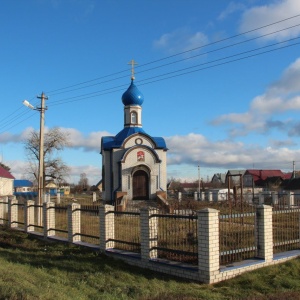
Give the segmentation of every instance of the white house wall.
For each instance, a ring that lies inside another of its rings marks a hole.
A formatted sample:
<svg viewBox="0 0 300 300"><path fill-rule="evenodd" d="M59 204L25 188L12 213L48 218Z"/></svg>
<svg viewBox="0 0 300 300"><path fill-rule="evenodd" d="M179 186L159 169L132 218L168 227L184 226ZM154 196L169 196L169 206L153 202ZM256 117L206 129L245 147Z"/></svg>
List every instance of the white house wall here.
<svg viewBox="0 0 300 300"><path fill-rule="evenodd" d="M13 184L14 180L12 179L4 178L0 178L0 194L1 196L6 195L13 195Z"/></svg>

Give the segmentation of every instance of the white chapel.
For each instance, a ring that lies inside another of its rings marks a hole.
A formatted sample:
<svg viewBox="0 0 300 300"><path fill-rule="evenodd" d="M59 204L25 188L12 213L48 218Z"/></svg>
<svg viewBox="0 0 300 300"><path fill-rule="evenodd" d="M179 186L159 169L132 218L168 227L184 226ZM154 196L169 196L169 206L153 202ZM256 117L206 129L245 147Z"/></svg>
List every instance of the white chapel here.
<svg viewBox="0 0 300 300"><path fill-rule="evenodd" d="M152 137L143 130L142 125L142 106L144 99L143 95L134 83L134 76L132 76L130 85L126 91L122 94L122 100L124 107L124 128L115 136L110 136L102 137L101 144L102 166L102 184L103 188L102 197L107 202L114 203L118 192L127 195L127 200L151 200L155 199L158 192L166 192L167 186L166 157L167 149L165 141L162 137Z"/></svg>

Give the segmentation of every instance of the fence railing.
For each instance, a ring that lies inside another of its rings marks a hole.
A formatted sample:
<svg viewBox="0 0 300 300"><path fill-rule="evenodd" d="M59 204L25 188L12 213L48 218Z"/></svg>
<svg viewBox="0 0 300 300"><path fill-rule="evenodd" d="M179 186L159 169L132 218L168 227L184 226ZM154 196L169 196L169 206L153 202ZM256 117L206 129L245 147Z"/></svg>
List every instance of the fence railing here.
<svg viewBox="0 0 300 300"><path fill-rule="evenodd" d="M273 249L274 253L276 253L298 249L299 249L300 245L300 208L295 208L293 209L289 209L281 210L277 209L273 210L273 221L272 219L273 227Z"/></svg>
<svg viewBox="0 0 300 300"><path fill-rule="evenodd" d="M100 229L99 210L99 206L81 206L81 207L77 209L80 213L80 233L76 233L81 236L81 241L84 242L92 244L99 245Z"/></svg>
<svg viewBox="0 0 300 300"><path fill-rule="evenodd" d="M257 251L256 243L257 245L256 218L256 212L250 213L237 214L235 213L227 215L220 215L220 261L222 265L234 262L241 261L246 259L255 257L257 255Z"/></svg>
<svg viewBox="0 0 300 300"><path fill-rule="evenodd" d="M141 253L140 228L140 213L134 212L122 212L114 211L114 239L111 239L111 241L114 241L114 248L117 249L124 250L137 253Z"/></svg>
<svg viewBox="0 0 300 300"><path fill-rule="evenodd" d="M68 207L66 206L55 206L48 209L50 210L54 210L55 222L55 228L49 228L49 230L55 230L55 235L59 237L66 238L67 240L68 236L68 215L67 210L68 212Z"/></svg>
<svg viewBox="0 0 300 300"><path fill-rule="evenodd" d="M130 263L173 274L172 266L184 263L185 267L184 271L176 272L178 276L210 283L233 277L250 268L238 266L238 271L234 269L226 269L226 265L231 268L235 262L251 258L260 259L259 263L251 265L251 269L277 263L274 253L290 250L299 250L300 246L299 240L300 208L292 208L282 211L276 210L272 211L272 207L264 205L252 206L252 212L248 206L243 213L236 213L237 208L231 209L232 213L220 215L218 210L209 208L198 211L193 215L182 215L160 214L157 209L141 208L140 213L132 212L116 212L113 206L108 205L100 206L99 209L82 207L77 202L62 208L49 201L43 204L42 225L43 233L45 238L49 237L76 243L83 242L92 244L107 253L121 253L123 259L127 259ZM27 232L35 233L37 227L35 218L38 207L30 199L21 205L14 199L8 201L8 206L4 201L0 202L0 219L4 220L4 216L7 210L9 227L18 227ZM23 210L24 220L20 219L20 210ZM132 261L132 252L137 260ZM131 254L128 258L124 258L126 253ZM287 259L293 256L287 255ZM190 266L188 271L186 265ZM159 265L154 263L164 263Z"/></svg>
<svg viewBox="0 0 300 300"><path fill-rule="evenodd" d="M153 218L157 218L158 225L157 242L157 246L154 248L157 250L157 254L158 258L162 258L174 261L178 261L197 265L198 261L198 247L197 216L189 215L171 214L165 215L159 214L155 214L150 217Z"/></svg>

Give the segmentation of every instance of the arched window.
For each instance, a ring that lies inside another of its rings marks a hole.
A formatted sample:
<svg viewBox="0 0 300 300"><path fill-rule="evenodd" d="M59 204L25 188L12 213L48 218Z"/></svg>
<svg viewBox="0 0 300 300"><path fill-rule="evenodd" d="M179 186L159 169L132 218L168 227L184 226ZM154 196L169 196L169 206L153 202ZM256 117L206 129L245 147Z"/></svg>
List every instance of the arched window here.
<svg viewBox="0 0 300 300"><path fill-rule="evenodd" d="M131 123L133 124L137 124L137 113L136 112L132 112L131 115Z"/></svg>

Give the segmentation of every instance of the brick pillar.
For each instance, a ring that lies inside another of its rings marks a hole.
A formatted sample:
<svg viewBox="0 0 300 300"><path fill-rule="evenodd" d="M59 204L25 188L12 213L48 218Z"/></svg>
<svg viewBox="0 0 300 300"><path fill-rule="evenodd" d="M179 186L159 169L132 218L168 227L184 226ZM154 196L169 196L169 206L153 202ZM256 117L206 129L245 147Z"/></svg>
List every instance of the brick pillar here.
<svg viewBox="0 0 300 300"><path fill-rule="evenodd" d="M114 248L114 241L109 241L114 238L114 206L110 205L103 205L105 206L100 206L99 210L100 226L100 250L104 251L109 248Z"/></svg>
<svg viewBox="0 0 300 300"><path fill-rule="evenodd" d="M200 200L203 201L205 200L205 194L202 190L200 193Z"/></svg>
<svg viewBox="0 0 300 300"><path fill-rule="evenodd" d="M14 196L12 199L8 200L8 220L9 225L11 228L15 228L18 227L18 208L17 204L18 202Z"/></svg>
<svg viewBox="0 0 300 300"><path fill-rule="evenodd" d="M51 202L46 202L48 203L43 203L43 207L44 233L44 237L53 236L55 235L55 203Z"/></svg>
<svg viewBox="0 0 300 300"><path fill-rule="evenodd" d="M68 205L68 241L71 243L81 241L81 234L80 236L81 230L81 217L80 204L75 203L71 203L73 204Z"/></svg>
<svg viewBox="0 0 300 300"><path fill-rule="evenodd" d="M198 194L195 190L194 195L194 200L197 201L198 199Z"/></svg>
<svg viewBox="0 0 300 300"><path fill-rule="evenodd" d="M278 192L273 191L271 194L272 194L272 204L273 206L278 204Z"/></svg>
<svg viewBox="0 0 300 300"><path fill-rule="evenodd" d="M288 208L293 208L294 204L294 192L289 192L287 198L288 196Z"/></svg>
<svg viewBox="0 0 300 300"><path fill-rule="evenodd" d="M199 278L202 282L209 283L217 282L217 277L219 274L220 263L219 260L219 211L213 209L207 208L197 212L198 222L198 266Z"/></svg>
<svg viewBox="0 0 300 300"><path fill-rule="evenodd" d="M34 203L35 205L35 201L31 200L28 200L25 202L24 209L24 219L25 231L27 232L34 231L35 210Z"/></svg>
<svg viewBox="0 0 300 300"><path fill-rule="evenodd" d="M208 201L211 202L213 201L212 192L208 191L210 192L207 192L208 197Z"/></svg>
<svg viewBox="0 0 300 300"><path fill-rule="evenodd" d="M157 258L157 250L152 248L157 247L158 231L158 222L157 217L151 216L158 213L157 209L142 208L140 211L140 215L141 237L141 259L147 261L150 259L154 259Z"/></svg>
<svg viewBox="0 0 300 300"><path fill-rule="evenodd" d="M61 203L61 196L60 191L58 191L56 197L57 197L56 201L58 205L59 204Z"/></svg>
<svg viewBox="0 0 300 300"><path fill-rule="evenodd" d="M5 197L1 197L0 200L0 225L1 225L5 224L4 220L5 212Z"/></svg>
<svg viewBox="0 0 300 300"><path fill-rule="evenodd" d="M259 205L263 205L264 203L264 194L263 193L259 193Z"/></svg>
<svg viewBox="0 0 300 300"><path fill-rule="evenodd" d="M180 192L178 192L178 200L181 201L182 199L182 193Z"/></svg>
<svg viewBox="0 0 300 300"><path fill-rule="evenodd" d="M258 257L263 259L267 262L269 262L273 260L273 242L272 219L272 208L271 206L263 205L259 205L257 208L257 255Z"/></svg>

